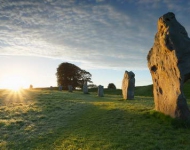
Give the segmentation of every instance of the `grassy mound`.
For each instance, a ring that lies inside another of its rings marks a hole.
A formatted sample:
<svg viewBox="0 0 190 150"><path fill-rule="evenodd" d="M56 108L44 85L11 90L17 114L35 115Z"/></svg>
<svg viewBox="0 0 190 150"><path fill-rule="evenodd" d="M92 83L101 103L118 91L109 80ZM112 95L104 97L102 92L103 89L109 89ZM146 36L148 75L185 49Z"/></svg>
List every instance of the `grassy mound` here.
<svg viewBox="0 0 190 150"><path fill-rule="evenodd" d="M190 80L188 81L184 84L184 93L187 99L190 99Z"/></svg>
<svg viewBox="0 0 190 150"><path fill-rule="evenodd" d="M135 87L135 95L138 96L146 96L151 97L153 96L153 92L152 90L153 86L152 85L149 85L145 86L139 86ZM104 89L104 93L106 94L115 95L122 95L122 90L120 89ZM97 88L91 88L93 89L89 89L89 92L97 92Z"/></svg>
<svg viewBox="0 0 190 150"><path fill-rule="evenodd" d="M140 96L145 96L152 97L153 95L153 85L148 85L146 86L139 86L135 87L135 95Z"/></svg>

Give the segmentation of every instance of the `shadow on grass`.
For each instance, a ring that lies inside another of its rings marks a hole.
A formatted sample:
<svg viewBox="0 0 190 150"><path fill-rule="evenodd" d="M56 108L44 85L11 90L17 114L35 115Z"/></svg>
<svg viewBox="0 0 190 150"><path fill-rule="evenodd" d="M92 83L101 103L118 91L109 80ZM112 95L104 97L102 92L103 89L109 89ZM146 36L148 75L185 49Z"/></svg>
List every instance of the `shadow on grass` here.
<svg viewBox="0 0 190 150"><path fill-rule="evenodd" d="M166 115L160 112L153 110L150 111L144 114L148 117L153 117L151 118L157 120L155 121L164 122L166 124L168 124L172 126L173 128L178 129L182 128L186 129L190 129L190 121L188 120L183 120L175 118L173 118L168 115Z"/></svg>
<svg viewBox="0 0 190 150"><path fill-rule="evenodd" d="M104 97L98 97L92 94L85 95L77 92L70 93L66 92L30 91L27 103L22 103L22 106L17 106L16 104L10 109L4 106L0 109L3 113L0 126L1 128L0 134L3 135L0 137L1 141L0 148L9 149L44 149L48 150L57 149L123 149L173 149L171 148L180 149L186 146L190 146L190 144L185 141L183 137L189 140L190 136L189 131L188 131L181 135L182 140L175 137L172 135L178 135L182 131L174 130L167 120L165 121L159 118L156 113L150 114L153 104L151 98L147 99L144 97L138 97L134 100L128 101L119 101L121 96L111 96L107 95ZM174 145L173 143L179 143Z"/></svg>

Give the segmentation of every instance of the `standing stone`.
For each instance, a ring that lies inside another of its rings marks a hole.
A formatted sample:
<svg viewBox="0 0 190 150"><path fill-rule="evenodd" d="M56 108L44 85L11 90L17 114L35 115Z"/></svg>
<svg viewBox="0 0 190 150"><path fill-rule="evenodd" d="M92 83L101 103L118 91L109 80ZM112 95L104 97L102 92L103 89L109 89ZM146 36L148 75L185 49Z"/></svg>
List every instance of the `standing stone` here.
<svg viewBox="0 0 190 150"><path fill-rule="evenodd" d="M53 88L54 87L50 86L50 94L52 94Z"/></svg>
<svg viewBox="0 0 190 150"><path fill-rule="evenodd" d="M72 85L68 85L68 90L69 92L73 92L73 88Z"/></svg>
<svg viewBox="0 0 190 150"><path fill-rule="evenodd" d="M31 86L28 88L33 89L33 85L29 85Z"/></svg>
<svg viewBox="0 0 190 150"><path fill-rule="evenodd" d="M83 92L84 94L88 94L88 90L87 81L85 81L83 87Z"/></svg>
<svg viewBox="0 0 190 150"><path fill-rule="evenodd" d="M50 91L54 90L53 89L52 85L51 87L50 85Z"/></svg>
<svg viewBox="0 0 190 150"><path fill-rule="evenodd" d="M98 87L98 95L99 97L103 97L104 96L104 92L103 91L104 87L100 85Z"/></svg>
<svg viewBox="0 0 190 150"><path fill-rule="evenodd" d="M59 91L62 91L63 88L60 84L59 89Z"/></svg>
<svg viewBox="0 0 190 150"><path fill-rule="evenodd" d="M131 100L129 99L134 99L134 95L135 81L135 75L131 70L130 72L126 71L125 71L122 83L122 91L123 99L126 99L124 100L128 99Z"/></svg>
<svg viewBox="0 0 190 150"><path fill-rule="evenodd" d="M185 29L176 19L174 13L168 12L170 13L165 14L159 18L158 23L158 31L155 36L155 40L153 46L149 52L147 57L149 70L152 76L155 107L156 110L168 115L174 118L183 119L185 120L190 119L190 114L185 97L183 93L183 86L186 81L190 78L190 40L187 33Z"/></svg>

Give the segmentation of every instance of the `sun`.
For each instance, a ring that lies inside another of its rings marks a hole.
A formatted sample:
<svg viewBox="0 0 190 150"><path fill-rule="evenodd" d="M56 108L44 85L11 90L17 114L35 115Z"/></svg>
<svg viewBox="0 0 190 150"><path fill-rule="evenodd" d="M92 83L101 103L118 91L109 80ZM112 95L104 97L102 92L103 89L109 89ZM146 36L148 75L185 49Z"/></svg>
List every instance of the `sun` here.
<svg viewBox="0 0 190 150"><path fill-rule="evenodd" d="M22 88L18 85L14 85L10 88L9 89L16 92L20 90Z"/></svg>
<svg viewBox="0 0 190 150"><path fill-rule="evenodd" d="M26 80L23 76L19 75L11 75L4 77L2 83L0 84L2 84L4 88L9 89L14 91L18 91L23 88L25 88L30 84L27 84Z"/></svg>

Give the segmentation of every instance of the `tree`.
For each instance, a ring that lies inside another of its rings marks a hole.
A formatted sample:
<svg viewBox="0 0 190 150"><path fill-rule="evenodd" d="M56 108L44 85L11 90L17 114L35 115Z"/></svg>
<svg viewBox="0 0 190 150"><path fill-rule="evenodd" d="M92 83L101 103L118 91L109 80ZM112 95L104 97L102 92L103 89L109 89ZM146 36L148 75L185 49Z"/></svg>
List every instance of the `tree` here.
<svg viewBox="0 0 190 150"><path fill-rule="evenodd" d="M84 83L84 81L91 82L91 77L92 75L88 72L84 70L83 70L77 66L73 64L65 62L66 63L62 63L58 66L56 75L57 77L57 82L58 86L62 86L64 90L68 89L68 85L72 85L74 89L77 87L82 87Z"/></svg>
<svg viewBox="0 0 190 150"><path fill-rule="evenodd" d="M108 85L108 89L116 89L116 87L113 83L109 83Z"/></svg>
<svg viewBox="0 0 190 150"><path fill-rule="evenodd" d="M81 70L80 72L81 78L82 79L78 81L80 85L81 89L82 88L85 81L90 82L88 83L92 83L91 78L92 75L88 72L84 70Z"/></svg>

